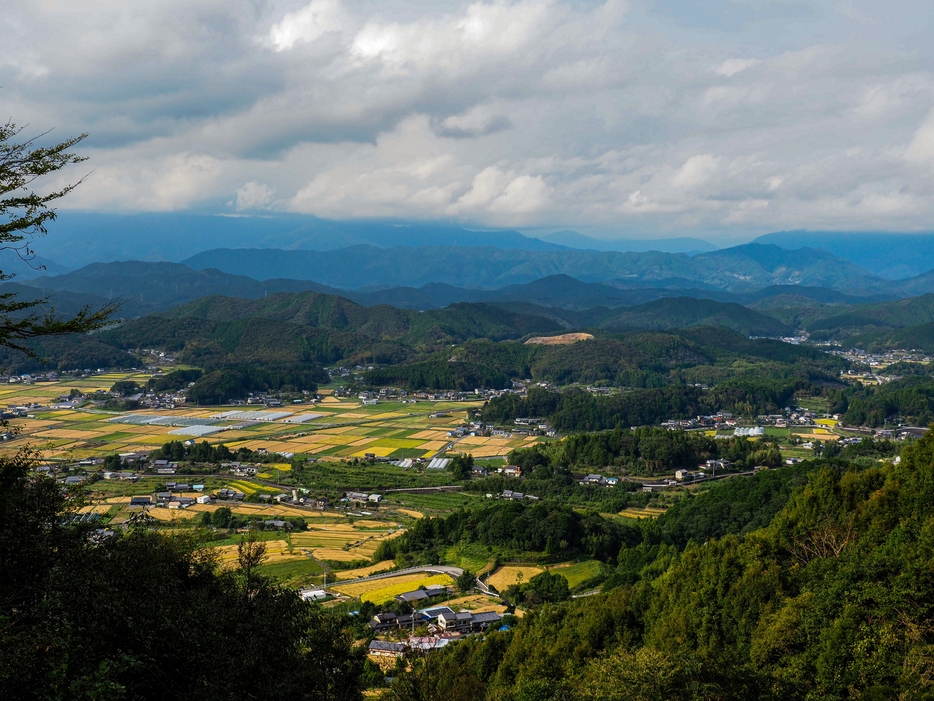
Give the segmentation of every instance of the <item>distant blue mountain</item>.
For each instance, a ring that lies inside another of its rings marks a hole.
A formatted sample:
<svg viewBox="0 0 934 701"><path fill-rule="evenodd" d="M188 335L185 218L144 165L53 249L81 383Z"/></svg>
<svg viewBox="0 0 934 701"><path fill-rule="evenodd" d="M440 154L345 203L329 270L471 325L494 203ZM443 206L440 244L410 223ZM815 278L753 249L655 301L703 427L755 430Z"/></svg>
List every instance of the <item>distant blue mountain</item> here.
<svg viewBox="0 0 934 701"><path fill-rule="evenodd" d="M690 255L717 250L716 246L704 240L690 237L647 239L629 239L623 238L607 240L590 237L574 231L569 230L538 236L541 240L576 249L602 251L639 252L656 251L672 253L685 253Z"/></svg>
<svg viewBox="0 0 934 701"><path fill-rule="evenodd" d="M891 280L899 280L919 275L934 269L934 233L897 234L893 233L802 231L772 232L756 239L754 243L773 244L786 249L818 248L850 261L875 274Z"/></svg>
<svg viewBox="0 0 934 701"><path fill-rule="evenodd" d="M36 256L27 262L20 258L14 250L0 250L0 271L4 275L15 275L16 280L26 280L48 275L58 275L68 272L69 268L55 261L43 256ZM39 239L38 247L42 246L43 239Z"/></svg>
<svg viewBox="0 0 934 701"><path fill-rule="evenodd" d="M462 287L491 289L563 274L584 282L602 282L624 287L636 286L710 288L736 292L755 290L774 285L801 285L832 288L848 294L879 295L893 293L893 283L870 274L850 262L816 249L784 250L773 245L749 244L692 256L680 253L595 251L577 250L539 251L485 247L458 248L441 246L379 248L363 245L328 251L223 248L202 252L182 262L195 270L215 269L260 280L279 278L310 281L347 290L373 290L389 286L419 287L429 283L443 283Z"/></svg>
<svg viewBox="0 0 934 701"><path fill-rule="evenodd" d="M96 262L131 260L178 262L204 251L221 247L321 251L364 245L382 248L401 246L492 246L503 249L542 250L561 250L563 246L528 237L516 231L474 231L450 225L425 223L401 224L381 222L336 222L308 216L290 215L252 216L248 217L166 213L151 213L127 215L74 213L65 211L50 228L49 237L39 242L38 250L51 253L64 266L74 269Z"/></svg>

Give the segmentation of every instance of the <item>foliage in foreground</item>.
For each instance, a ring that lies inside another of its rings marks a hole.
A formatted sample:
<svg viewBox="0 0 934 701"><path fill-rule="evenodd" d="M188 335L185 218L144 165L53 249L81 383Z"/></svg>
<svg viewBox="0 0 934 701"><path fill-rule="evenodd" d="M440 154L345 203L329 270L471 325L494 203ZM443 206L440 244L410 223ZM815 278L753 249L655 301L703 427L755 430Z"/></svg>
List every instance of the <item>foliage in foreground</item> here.
<svg viewBox="0 0 934 701"><path fill-rule="evenodd" d="M281 588L257 572L263 547L248 543L241 548L239 569L222 572L213 556L190 541L140 529L107 537L71 519L71 504L53 479L32 476L28 459L0 460L0 697L12 699L257 699L278 698L347 700L360 698L362 651L351 648L339 621L302 601L296 592Z"/></svg>
<svg viewBox="0 0 934 701"><path fill-rule="evenodd" d="M795 492L766 528L690 545L682 552L660 545L656 559L637 566L621 551L619 567L636 572L632 580L604 594L560 605L545 605L525 618L518 628L451 646L434 656L414 661L412 672L401 677L389 695L395 701L444 698L448 701L485 698L499 701L688 699L934 699L934 456L934 435L904 450L902 463L860 470L829 466L811 473L805 486ZM449 684L443 673L457 670Z"/></svg>

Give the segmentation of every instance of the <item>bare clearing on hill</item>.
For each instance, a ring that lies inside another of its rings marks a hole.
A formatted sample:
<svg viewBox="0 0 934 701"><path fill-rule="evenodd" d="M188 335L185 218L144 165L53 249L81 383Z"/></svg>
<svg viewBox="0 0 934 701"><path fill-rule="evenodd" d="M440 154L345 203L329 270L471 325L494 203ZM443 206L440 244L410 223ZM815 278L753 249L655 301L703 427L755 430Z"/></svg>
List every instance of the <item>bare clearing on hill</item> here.
<svg viewBox="0 0 934 701"><path fill-rule="evenodd" d="M562 335L542 337L533 337L524 342L527 344L553 345L569 345L586 340L592 340L594 336L588 333L568 333Z"/></svg>

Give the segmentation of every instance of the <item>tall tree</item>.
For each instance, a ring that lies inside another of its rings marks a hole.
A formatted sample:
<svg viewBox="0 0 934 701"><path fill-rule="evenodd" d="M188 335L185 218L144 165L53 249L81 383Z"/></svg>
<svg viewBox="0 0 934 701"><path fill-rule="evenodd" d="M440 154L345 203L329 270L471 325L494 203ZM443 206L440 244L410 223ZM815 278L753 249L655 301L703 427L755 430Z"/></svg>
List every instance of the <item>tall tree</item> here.
<svg viewBox="0 0 934 701"><path fill-rule="evenodd" d="M68 165L82 162L87 159L69 150L85 138L84 134L51 146L38 146L36 137L21 141L17 140L23 129L8 121L0 127L0 250L12 251L23 261L31 264L35 257L32 240L47 233L47 224L56 219L56 211L49 205L73 190L82 180L42 194L32 189L39 179L57 172ZM35 353L27 343L30 339L45 336L87 332L103 326L119 304L114 303L97 310L85 307L70 319L60 316L48 304L48 297L26 302L14 293L1 293L0 298L0 346L10 347L36 358ZM0 270L0 281L12 278L14 274Z"/></svg>

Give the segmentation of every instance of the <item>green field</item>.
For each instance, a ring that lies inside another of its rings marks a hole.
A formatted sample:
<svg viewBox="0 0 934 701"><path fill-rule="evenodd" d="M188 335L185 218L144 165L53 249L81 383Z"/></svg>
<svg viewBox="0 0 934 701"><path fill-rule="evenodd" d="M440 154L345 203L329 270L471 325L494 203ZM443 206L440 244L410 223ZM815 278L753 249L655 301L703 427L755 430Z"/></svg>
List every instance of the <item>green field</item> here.
<svg viewBox="0 0 934 701"><path fill-rule="evenodd" d="M552 569L553 574L559 574L568 580L569 588L574 589L584 582L600 576L603 572L606 566L596 560L592 560L574 564L567 567L557 567Z"/></svg>

